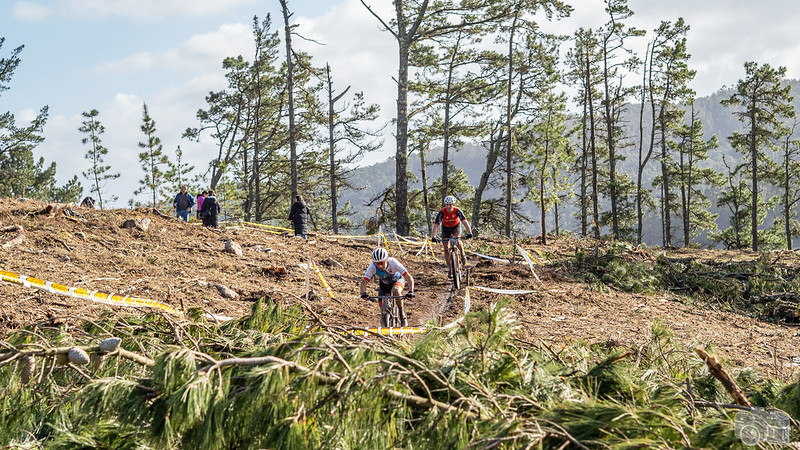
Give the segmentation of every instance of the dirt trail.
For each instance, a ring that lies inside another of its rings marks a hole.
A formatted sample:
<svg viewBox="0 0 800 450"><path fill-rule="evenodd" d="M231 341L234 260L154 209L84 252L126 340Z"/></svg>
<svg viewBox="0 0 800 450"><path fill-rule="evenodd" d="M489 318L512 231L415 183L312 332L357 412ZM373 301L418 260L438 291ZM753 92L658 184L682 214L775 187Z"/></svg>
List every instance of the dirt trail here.
<svg viewBox="0 0 800 450"><path fill-rule="evenodd" d="M359 284L374 244L312 235L308 241L253 229L225 229L217 231L153 214L148 210L92 210L62 205L47 210L47 203L0 200L0 230L0 256L0 268L71 286L154 299L182 308L199 307L207 312L235 317L248 314L254 300L263 297L289 304L306 295L306 279L313 291L309 305L327 324L358 327L375 326L380 322L377 305L359 299ZM634 347L647 342L654 319L665 323L686 347L710 343L727 364L736 367L752 367L783 380L799 370L794 362L800 354L800 328L768 323L729 312L708 310L682 304L672 297L636 295L618 292L598 293L569 280L554 266L536 266L541 283L536 281L527 266L503 264L469 255L470 284L495 288L533 289L537 292L513 297L511 304L522 316L519 339L535 343L540 339L555 347L573 341L623 344ZM35 323L69 328L109 310L107 306L0 282L0 333ZM464 289L452 293L444 264L425 255L415 256L407 244L402 251L390 244L390 254L399 257L415 277L417 297L406 304L412 326L428 322L449 323L463 313ZM745 252L679 252L677 257L753 258ZM336 296L330 299L316 276L300 266L312 257ZM500 297L496 294L471 290L472 310L484 308ZM556 254L574 252L574 242L556 242L549 247L536 247ZM146 231L120 228L126 220L147 218L151 221ZM241 257L223 250L228 239L239 244L244 251ZM224 285L239 294L237 298L224 298L214 284ZM481 241L467 241L467 248L477 248Z"/></svg>

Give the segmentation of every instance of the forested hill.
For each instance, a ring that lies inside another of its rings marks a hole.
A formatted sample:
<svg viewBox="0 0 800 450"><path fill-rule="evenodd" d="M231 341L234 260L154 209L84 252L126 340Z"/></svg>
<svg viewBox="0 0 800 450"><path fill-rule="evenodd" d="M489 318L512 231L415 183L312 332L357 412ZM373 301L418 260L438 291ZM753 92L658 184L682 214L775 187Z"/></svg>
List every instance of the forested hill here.
<svg viewBox="0 0 800 450"><path fill-rule="evenodd" d="M726 171L722 157L730 164L741 161L743 157L733 150L727 138L737 131L743 131L743 127L734 114L732 109L723 106L720 101L731 97L735 88L723 87L711 95L697 98L694 105L695 110L703 124L705 140L717 135L719 147L709 153L709 160L702 163L722 173ZM354 184L359 190L343 190L342 201L350 201L356 213L352 221L357 225L375 214L377 203L369 207L367 203L395 183L395 163L393 157L385 161L357 169L353 177ZM622 152L623 160L619 162L618 170L635 179L638 154L640 104L636 103L628 106L623 122L626 126L625 136L627 145ZM450 154L451 161L455 167L462 170L472 185L476 187L486 166L486 149L476 143L470 143ZM660 216L657 210L646 213L644 241L650 245L660 245L662 240ZM433 147L426 156L428 185L432 185L441 176L441 147ZM724 207L717 207L716 202L721 188L705 188L706 193L712 201L711 211L718 214L717 225L720 229L729 227L730 212ZM573 196L568 205L562 205L561 218L561 229L573 233L579 230ZM409 156L408 169L415 177L409 184L409 189L422 189L419 155L415 152ZM645 185L653 191L653 181L660 171L659 160L651 160L645 172ZM793 105L800 112L800 80L789 80L794 94ZM525 202L525 209L535 221L539 216L539 210L533 202ZM497 198L503 195L501 189L495 188L488 191L483 198ZM538 234L539 225L520 227L530 234ZM645 146L648 141L650 123L645 112ZM763 227L770 227L777 212L771 211ZM765 194L777 195L777 189L765 185ZM697 239L701 244L710 245L704 234ZM502 161L498 161L496 172L504 172ZM553 217L550 213L549 231L554 229ZM579 135L572 139L579 148ZM389 140L384 145L392 147L393 141Z"/></svg>

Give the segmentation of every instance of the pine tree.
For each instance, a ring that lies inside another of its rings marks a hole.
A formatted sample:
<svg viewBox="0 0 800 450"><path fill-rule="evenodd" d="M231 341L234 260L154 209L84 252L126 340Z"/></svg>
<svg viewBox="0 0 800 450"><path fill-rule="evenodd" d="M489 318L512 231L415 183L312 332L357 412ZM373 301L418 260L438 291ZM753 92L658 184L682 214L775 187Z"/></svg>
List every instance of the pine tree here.
<svg viewBox="0 0 800 450"><path fill-rule="evenodd" d="M800 202L800 168L800 140L792 138L799 123L796 117L790 131L784 138L782 148L781 168L779 179L783 194L781 198L782 214L782 219L787 250L793 250L793 238L800 235L800 223L797 219L796 205Z"/></svg>
<svg viewBox="0 0 800 450"><path fill-rule="evenodd" d="M609 20L598 32L599 45L602 50L602 69L601 74L603 85L602 115L605 127L605 142L608 153L609 178L608 183L608 195L610 203L611 234L614 239L620 239L620 204L623 200L620 195L621 184L624 180L617 181L617 163L624 159L618 151L622 145L620 141L622 132L619 120L620 114L633 90L623 85L624 74L619 71L631 71L639 62L634 55L620 60L621 56L629 55L630 51L625 48L625 41L631 37L644 35L644 31L633 28L626 28L623 21L634 15L627 5L627 0L605 0Z"/></svg>
<svg viewBox="0 0 800 450"><path fill-rule="evenodd" d="M732 147L742 154L748 161L747 171L750 177L751 205L751 219L750 228L752 249L758 252L759 204L759 180L769 181L770 175L776 173L774 161L769 157L765 150L770 149L774 150L778 141L790 132L782 120L795 116L795 112L791 102L791 84L782 85L781 81L787 72L785 66L774 70L768 63L761 66L754 62L745 62L746 79L738 81L735 94L721 102L725 107L742 107L734 111L734 115L746 126L744 133L738 131L728 138Z"/></svg>
<svg viewBox="0 0 800 450"><path fill-rule="evenodd" d="M696 72L688 69L689 55L686 48L686 35L689 28L680 17L675 23L663 22L654 31L654 36L649 45L649 59L644 66L643 91L647 93L651 112L651 126L648 150L642 157L641 149L637 180L637 198L638 238L641 243L644 209L643 174L656 146L661 146L657 157L661 166L660 181L663 231L662 236L662 244L666 246L672 245L672 212L677 209L673 203L674 195L672 191L674 184L671 180L671 174L675 172L675 158L670 155L670 137L680 126L685 113L680 103L687 101L695 95L687 85L694 77ZM643 97L642 106L646 103Z"/></svg>
<svg viewBox="0 0 800 450"><path fill-rule="evenodd" d="M522 169L530 175L523 178L523 184L527 186L532 197L539 207L540 211L541 241L544 246L547 242L547 211L556 205L562 186L554 184L553 172L559 173L567 170L571 156L567 130L566 95L555 91L556 86L560 78L555 66L557 53L553 47L545 47L545 53L542 57L544 75L538 85L540 92L533 101L535 112L532 118L533 122L520 131L520 143L523 148ZM550 55L548 60L545 55Z"/></svg>
<svg viewBox="0 0 800 450"><path fill-rule="evenodd" d="M348 169L367 153L378 149L382 143L379 139L379 135L383 128L367 129L364 124L377 120L380 107L376 104L366 105L363 92L356 92L352 101L337 108L336 103L344 98L350 87L349 86L339 93L335 93L331 73L330 66L326 64L324 84L325 83L328 99L328 112L327 116L329 176L331 215L333 233L338 233L339 226L338 194L341 187L352 187L349 181L349 177L353 169Z"/></svg>
<svg viewBox="0 0 800 450"><path fill-rule="evenodd" d="M708 151L718 148L718 142L716 136L704 141L703 126L696 112L692 103L690 111L690 123L684 125L675 132L679 140L674 146L678 157L674 177L678 184L681 202L680 206L683 231L683 247L688 247L692 239L705 230L713 231L717 228L716 221L718 215L710 211L711 202L705 192L704 186L715 188L721 186L723 182L723 176L711 167L702 167L703 162L709 159Z"/></svg>
<svg viewBox="0 0 800 450"><path fill-rule="evenodd" d="M180 146L177 146L175 154L175 159L174 164L172 161L168 161L168 170L165 175L166 179L172 182L171 188L171 192L177 192L180 190L180 186L189 184L189 174L194 170L194 166L190 165L183 161L183 152ZM190 185L189 193L193 190Z"/></svg>
<svg viewBox="0 0 800 450"><path fill-rule="evenodd" d="M595 112L597 99L601 97L600 90L600 68L598 63L601 59L598 39L593 31L580 28L574 35L574 46L567 55L569 67L568 77L578 88L577 100L582 110L580 121L581 143L581 152L575 163L575 170L578 175L579 188L577 197L581 236L588 236L590 216L595 238L600 238L600 203L599 199L600 169L598 161L602 154L597 144L597 126L599 119Z"/></svg>
<svg viewBox="0 0 800 450"><path fill-rule="evenodd" d="M169 167L169 160L167 155L163 154L163 147L160 139L156 134L156 125L154 120L150 117L146 103L143 106L143 122L140 128L145 135L146 141L137 143L139 147L145 150L138 155L145 176L139 180L140 187L134 191L134 195L138 195L144 192L149 191L152 195L152 208L158 208L159 202L159 197L166 193L165 189L167 180L165 172L165 168Z"/></svg>
<svg viewBox="0 0 800 450"><path fill-rule="evenodd" d="M25 197L46 200L53 200L56 194L55 179L56 165L53 161L48 165L42 157L35 161L33 150L45 139L42 135L50 109L45 105L27 126L17 126L14 115L9 112L0 113L0 197ZM9 57L0 58L0 94L9 89L9 84L16 69L21 62L20 55L25 46L20 46L12 50ZM6 38L0 37L0 51ZM69 184L62 189L70 188Z"/></svg>
<svg viewBox="0 0 800 450"><path fill-rule="evenodd" d="M101 136L105 131L105 129L98 119L99 113L95 108L90 111L81 113L86 120L83 121L79 131L88 135L80 141L85 145L91 145L84 157L90 162L89 170L82 172L82 175L91 182L90 192L96 195L100 209L104 209L103 192L104 194L107 181L116 179L121 175L118 173L109 173L111 167L103 164L105 155L108 154L108 150L102 144ZM116 201L117 197L112 195L111 200Z"/></svg>

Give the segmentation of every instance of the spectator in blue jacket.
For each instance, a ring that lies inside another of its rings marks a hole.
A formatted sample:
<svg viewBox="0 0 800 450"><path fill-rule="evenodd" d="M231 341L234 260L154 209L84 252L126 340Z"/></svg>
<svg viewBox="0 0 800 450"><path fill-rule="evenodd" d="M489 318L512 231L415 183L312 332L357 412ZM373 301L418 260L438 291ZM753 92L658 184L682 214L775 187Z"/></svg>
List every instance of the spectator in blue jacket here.
<svg viewBox="0 0 800 450"><path fill-rule="evenodd" d="M195 202L193 197L187 191L187 185L180 185L180 192L176 196L174 200L173 205L176 211L176 215L179 219L183 219L184 221L188 221L189 211L190 213L191 209Z"/></svg>

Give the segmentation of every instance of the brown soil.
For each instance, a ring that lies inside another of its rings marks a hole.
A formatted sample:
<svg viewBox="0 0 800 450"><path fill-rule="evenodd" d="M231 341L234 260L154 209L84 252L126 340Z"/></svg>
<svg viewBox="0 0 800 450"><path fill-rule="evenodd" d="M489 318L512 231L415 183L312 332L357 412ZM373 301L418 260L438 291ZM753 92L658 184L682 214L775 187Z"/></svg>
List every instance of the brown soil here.
<svg viewBox="0 0 800 450"><path fill-rule="evenodd" d="M92 210L71 206L2 199L0 207L0 241L0 269L70 286L158 300L185 309L197 306L210 313L238 317L248 314L254 300L264 297L285 303L296 303L307 295L306 280L313 291L305 305L329 325L352 327L378 326L378 305L359 299L359 283L375 243L312 234L308 241L249 228L210 229L143 210ZM533 343L543 342L555 351L563 344L578 341L636 346L648 342L652 321L661 320L687 348L711 343L715 352L731 367L752 367L769 376L787 380L796 372L800 345L800 328L764 322L740 314L687 305L672 295L639 295L613 291L599 293L570 280L556 266L538 265L535 269L542 282L537 282L527 266L500 263L469 256L470 285L504 289L530 289L536 292L512 297L511 305L521 316L520 340ZM93 319L109 308L119 312L123 309L50 293L0 281L0 334L34 324L71 326L84 319ZM399 258L415 277L417 298L407 303L410 325L451 323L463 313L464 291L452 292L444 264L425 255L414 256L418 248L390 244L390 254ZM713 259L718 262L756 258L753 253L692 250L669 251L669 257ZM562 240L546 246L526 246L559 255L574 253L575 246L588 243ZM471 290L471 310L482 309L500 298L498 294ZM316 275L300 266L313 258L336 297L329 298ZM147 231L120 227L127 219L150 218ZM235 299L226 299L209 283L224 285L240 295ZM243 247L243 257L225 251L225 242L231 240ZM645 260L655 258L650 250L631 250L631 256ZM791 252L775 255L796 262L797 257ZM480 241L467 241L467 247L478 248Z"/></svg>

